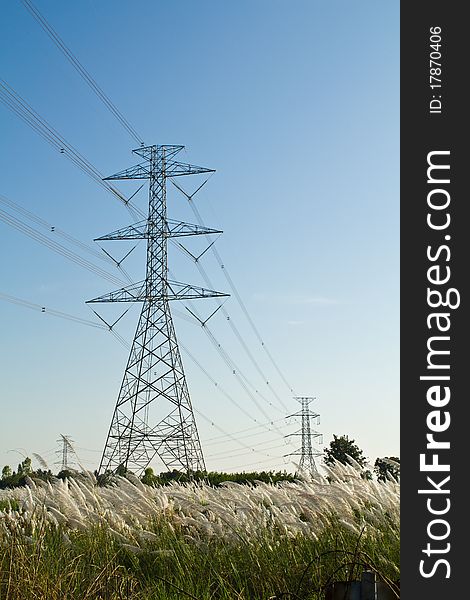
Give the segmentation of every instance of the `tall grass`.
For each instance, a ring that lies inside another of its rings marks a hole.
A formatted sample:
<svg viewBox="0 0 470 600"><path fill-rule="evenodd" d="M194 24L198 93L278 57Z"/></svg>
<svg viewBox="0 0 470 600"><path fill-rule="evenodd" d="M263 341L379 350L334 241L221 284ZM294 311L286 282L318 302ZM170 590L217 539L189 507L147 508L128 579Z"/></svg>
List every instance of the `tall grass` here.
<svg viewBox="0 0 470 600"><path fill-rule="evenodd" d="M0 514L0 598L7 600L122 599L142 600L195 598L199 600L220 599L321 599L323 587L331 580L355 577L366 567L377 571L384 579L398 579L399 535L398 483L363 480L355 469L338 465L328 475L309 482L261 484L254 487L226 484L219 488L190 484L151 488L136 480L119 479L114 487L98 488L91 476L85 481L70 480L54 484L30 482L26 488L0 492L0 501L4 507Z"/></svg>

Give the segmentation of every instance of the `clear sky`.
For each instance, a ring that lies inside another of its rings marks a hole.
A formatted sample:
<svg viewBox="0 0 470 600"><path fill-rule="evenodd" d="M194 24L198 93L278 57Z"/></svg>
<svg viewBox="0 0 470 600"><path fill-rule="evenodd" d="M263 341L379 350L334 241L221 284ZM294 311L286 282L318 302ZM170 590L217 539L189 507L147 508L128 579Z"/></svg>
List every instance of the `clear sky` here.
<svg viewBox="0 0 470 600"><path fill-rule="evenodd" d="M35 0L35 4L147 143L185 144L182 160L218 170L194 200L206 224L224 230L216 247L269 351L298 395L314 396L325 444L337 433L352 436L372 462L378 456L399 455L399 3L370 0L283 0L194 1ZM97 467L129 352L109 333L3 301L0 296L1 366L0 463L16 466L23 454L40 453L54 469L59 434L71 435L84 466ZM177 338L200 362L218 386L181 350L208 469L295 468L284 456L300 445L300 438L282 438L301 427L286 417L270 387L293 414L298 408L289 389L279 377L233 296L224 305L269 382L268 386L249 359L220 310L207 325L246 376L262 409L262 413L215 351L201 327L175 313ZM105 176L139 162L131 153L136 143L99 101L18 0L3 5L0 26L0 75ZM0 103L0 194L84 243L133 222L125 208ZM98 322L84 302L118 287L56 254L0 220L1 257L1 293ZM172 246L170 253L171 270L177 280L206 285L194 265ZM0 208L122 278L120 272L0 202ZM173 187L168 194L169 217L193 222L195 218L184 199ZM230 292L227 279L209 251L202 263L216 289ZM123 264L136 282L144 278L145 249L142 243ZM131 342L139 313L135 305L116 327L120 335ZM133 246L111 241L105 248L119 259ZM118 318L121 305L98 308L106 319ZM207 316L218 306L211 300L199 300L199 312ZM145 187L133 200L144 210L147 200ZM240 411L219 391L221 387L244 409ZM119 185L122 192L133 193L138 184ZM191 191L197 183L187 178L179 182ZM187 248L202 249L196 240Z"/></svg>

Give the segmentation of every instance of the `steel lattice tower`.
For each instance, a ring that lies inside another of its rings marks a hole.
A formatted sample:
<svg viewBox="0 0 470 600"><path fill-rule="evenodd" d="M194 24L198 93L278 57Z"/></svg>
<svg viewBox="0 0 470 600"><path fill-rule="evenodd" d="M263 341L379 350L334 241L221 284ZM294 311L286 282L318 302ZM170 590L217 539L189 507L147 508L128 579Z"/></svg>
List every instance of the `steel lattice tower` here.
<svg viewBox="0 0 470 600"><path fill-rule="evenodd" d="M108 180L149 179L149 207L147 219L99 238L97 240L147 240L147 263L145 280L89 301L94 302L143 302L142 308L98 472L113 471L122 468L140 474L157 455L168 469L187 471L205 470L205 464L168 301L227 296L222 293L168 280L167 251L167 238L204 234L221 233L220 231L167 219L166 194L166 180L173 177L213 172L214 170L178 162L173 157L185 147L174 145L154 145L133 150L145 160L137 165L106 178Z"/></svg>
<svg viewBox="0 0 470 600"><path fill-rule="evenodd" d="M57 442L62 444L62 448L55 453L61 458L61 471L68 470L71 466L69 462L69 453L75 454L72 444L72 440L70 436L66 436L60 433L60 439L57 440Z"/></svg>
<svg viewBox="0 0 470 600"><path fill-rule="evenodd" d="M301 412L288 416L291 417L301 417L302 429L285 437L296 436L301 436L302 439L301 446L297 451L285 456L300 456L299 470L311 474L318 472L315 461L315 456L321 456L321 452L313 448L312 443L312 439L318 439L321 444L322 435L311 428L311 419L315 419L317 424L319 424L319 414L311 411L309 405L316 398L312 397L295 397L294 399L301 403Z"/></svg>

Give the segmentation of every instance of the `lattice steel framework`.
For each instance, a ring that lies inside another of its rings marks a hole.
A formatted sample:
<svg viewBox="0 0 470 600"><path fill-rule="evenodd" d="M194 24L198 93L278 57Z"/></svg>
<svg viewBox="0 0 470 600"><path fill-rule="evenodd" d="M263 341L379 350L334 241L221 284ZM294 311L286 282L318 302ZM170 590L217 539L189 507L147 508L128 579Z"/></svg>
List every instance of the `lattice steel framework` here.
<svg viewBox="0 0 470 600"><path fill-rule="evenodd" d="M72 445L72 439L68 436L60 434L60 438L56 441L62 445L62 448L59 450L55 452L60 458L60 467L61 471L67 470L71 468L71 463L69 460L69 454L75 454L75 451Z"/></svg>
<svg viewBox="0 0 470 600"><path fill-rule="evenodd" d="M311 419L315 420L318 425L320 415L310 410L310 404L316 399L313 397L295 397L294 399L301 403L301 412L288 416L291 417L300 417L302 425L301 430L285 437L298 436L302 436L301 447L297 451L285 456L300 456L299 471L313 474L318 471L315 461L315 457L321 456L321 452L312 446L312 439L317 439L320 444L322 440L322 435L311 428Z"/></svg>
<svg viewBox="0 0 470 600"><path fill-rule="evenodd" d="M219 233L220 231L167 219L166 192L166 180L172 177L213 172L214 170L178 162L174 157L185 147L173 145L153 145L132 151L143 158L144 162L106 178L108 180L149 179L149 208L147 220L116 231L97 239L113 240L147 239L147 263L145 280L91 300L88 302L143 302L142 308L98 472L113 471L124 468L139 475L157 455L168 469L187 471L205 470L205 464L168 301L227 296L222 293L168 280L167 241L170 237Z"/></svg>

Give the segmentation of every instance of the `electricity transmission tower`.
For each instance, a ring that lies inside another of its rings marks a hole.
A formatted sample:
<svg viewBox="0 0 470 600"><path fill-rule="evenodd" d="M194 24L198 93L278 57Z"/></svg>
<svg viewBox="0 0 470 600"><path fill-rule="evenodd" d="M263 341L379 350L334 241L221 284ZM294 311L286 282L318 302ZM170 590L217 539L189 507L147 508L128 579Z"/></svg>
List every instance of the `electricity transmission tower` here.
<svg viewBox="0 0 470 600"><path fill-rule="evenodd" d="M311 474L317 473L317 469L315 461L315 457L321 456L321 452L313 448L312 443L312 439L317 439L321 444L322 435L311 428L311 419L315 420L316 424L319 424L319 419L320 415L310 410L310 404L316 398L312 397L295 397L294 399L301 403L301 411L288 417L301 417L302 427L300 431L290 434L284 437L297 436L302 436L301 447L297 451L285 456L300 456L299 470Z"/></svg>
<svg viewBox="0 0 470 600"><path fill-rule="evenodd" d="M60 434L60 438L56 441L62 444L61 450L58 450L57 453L61 459L61 471L68 470L71 466L69 459L69 453L76 454L72 445L73 440L68 436Z"/></svg>
<svg viewBox="0 0 470 600"><path fill-rule="evenodd" d="M217 230L167 219L166 182L168 178L187 175L209 173L214 170L178 162L174 157L185 147L177 145L153 145L132 151L144 159L140 164L112 175L105 180L149 179L149 199L148 218L135 224L113 232L95 240L147 240L147 260L145 280L91 300L88 302L139 302L143 304L100 464L99 472L127 469L140 474L157 455L169 471L173 469L187 471L205 470L204 460L169 305L169 301L226 296L225 294L168 279L167 240L173 237L222 233Z"/></svg>

